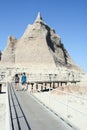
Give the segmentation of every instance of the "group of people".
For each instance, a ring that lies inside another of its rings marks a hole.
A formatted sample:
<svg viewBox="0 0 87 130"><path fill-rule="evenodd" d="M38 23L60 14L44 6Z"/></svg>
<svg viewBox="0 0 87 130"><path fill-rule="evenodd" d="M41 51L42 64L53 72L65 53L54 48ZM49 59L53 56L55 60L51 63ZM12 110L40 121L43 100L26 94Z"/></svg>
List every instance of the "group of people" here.
<svg viewBox="0 0 87 130"><path fill-rule="evenodd" d="M22 90L26 90L27 88L27 77L25 72L24 72L21 77L21 82L20 79L20 78L18 74L15 74L15 89L18 90L19 83L20 81L22 85Z"/></svg>

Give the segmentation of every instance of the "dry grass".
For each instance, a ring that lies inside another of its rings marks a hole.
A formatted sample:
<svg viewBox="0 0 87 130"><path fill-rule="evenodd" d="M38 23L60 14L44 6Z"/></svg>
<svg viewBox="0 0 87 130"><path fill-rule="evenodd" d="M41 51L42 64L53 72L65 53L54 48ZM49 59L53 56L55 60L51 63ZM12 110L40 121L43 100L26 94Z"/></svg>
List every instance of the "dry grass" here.
<svg viewBox="0 0 87 130"><path fill-rule="evenodd" d="M61 86L57 88L51 91L53 92L50 93L55 94L59 94L57 95L65 94L62 92L65 92L77 94L87 94L87 87L86 86L80 87L82 86Z"/></svg>

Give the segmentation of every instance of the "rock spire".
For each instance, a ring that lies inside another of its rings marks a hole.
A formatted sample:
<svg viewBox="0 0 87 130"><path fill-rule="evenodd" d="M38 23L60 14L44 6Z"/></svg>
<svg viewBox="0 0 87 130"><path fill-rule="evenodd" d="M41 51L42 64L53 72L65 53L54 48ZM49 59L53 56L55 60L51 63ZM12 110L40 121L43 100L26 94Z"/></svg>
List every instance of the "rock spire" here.
<svg viewBox="0 0 87 130"><path fill-rule="evenodd" d="M7 45L5 49L2 54L1 61L3 63L8 63L6 62L13 63L16 65L19 65L25 67L29 67L33 65L38 66L42 66L42 68L47 67L57 67L61 66L74 69L79 69L79 68L73 61L69 54L65 48L63 43L61 41L60 35L56 34L55 30L52 29L46 24L45 23L41 16L40 12L39 12L36 18L36 19L33 24L28 26L25 31L22 37L18 40L11 36L12 37L9 37Z"/></svg>
<svg viewBox="0 0 87 130"><path fill-rule="evenodd" d="M37 23L44 23L44 21L41 16L41 13L39 11L35 21Z"/></svg>

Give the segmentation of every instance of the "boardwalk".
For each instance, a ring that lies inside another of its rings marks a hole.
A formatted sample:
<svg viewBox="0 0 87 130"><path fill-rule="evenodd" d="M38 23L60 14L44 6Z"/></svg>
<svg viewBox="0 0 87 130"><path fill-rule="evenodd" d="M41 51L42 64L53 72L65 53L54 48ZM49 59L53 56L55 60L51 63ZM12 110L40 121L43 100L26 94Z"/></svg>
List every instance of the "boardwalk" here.
<svg viewBox="0 0 87 130"><path fill-rule="evenodd" d="M8 89L9 105L11 117L11 130L73 130L69 125L64 122L59 118L57 117L48 110L45 108L40 104L33 98L32 97L30 94L24 91L15 91L13 86L11 85L13 84L9 84Z"/></svg>

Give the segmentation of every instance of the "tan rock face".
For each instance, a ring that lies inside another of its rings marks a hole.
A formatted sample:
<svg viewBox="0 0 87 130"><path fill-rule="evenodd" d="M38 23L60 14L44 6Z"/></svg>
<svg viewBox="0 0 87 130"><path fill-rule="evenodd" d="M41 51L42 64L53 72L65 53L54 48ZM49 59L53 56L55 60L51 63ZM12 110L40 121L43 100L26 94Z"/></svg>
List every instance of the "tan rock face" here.
<svg viewBox="0 0 87 130"><path fill-rule="evenodd" d="M6 48L3 52L2 54L1 61L4 63L15 63L15 45L17 41L15 37L11 36L9 36L8 39L8 43Z"/></svg>
<svg viewBox="0 0 87 130"><path fill-rule="evenodd" d="M56 67L57 66L62 66L78 68L72 60L67 51L64 47L64 46L61 42L61 38L56 34L54 30L49 27L43 20L39 12L38 15L33 25L28 25L28 26L23 35L19 40L17 40L13 37L9 37L7 46L2 55L1 62L6 62L23 65L23 66L30 65L28 66L35 65L39 65Z"/></svg>

